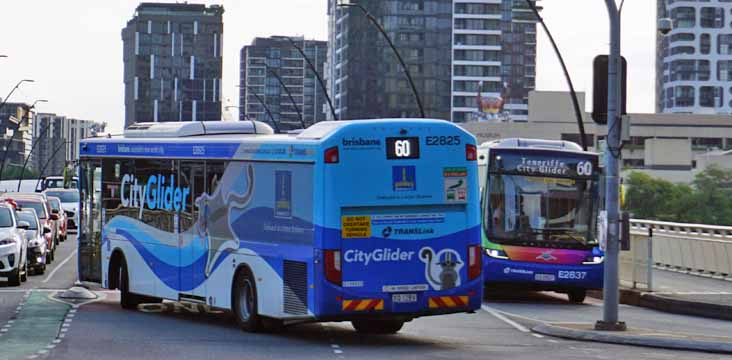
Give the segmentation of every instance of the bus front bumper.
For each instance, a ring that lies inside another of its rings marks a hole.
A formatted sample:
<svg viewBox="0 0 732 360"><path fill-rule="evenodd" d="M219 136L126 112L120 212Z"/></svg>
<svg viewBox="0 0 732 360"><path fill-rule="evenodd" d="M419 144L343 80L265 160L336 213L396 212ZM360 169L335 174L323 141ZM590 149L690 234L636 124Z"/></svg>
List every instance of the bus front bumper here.
<svg viewBox="0 0 732 360"><path fill-rule="evenodd" d="M603 285L603 264L574 265L548 264L512 261L484 256L484 278L487 287L495 286L513 286L529 290L557 290L582 289L601 289Z"/></svg>

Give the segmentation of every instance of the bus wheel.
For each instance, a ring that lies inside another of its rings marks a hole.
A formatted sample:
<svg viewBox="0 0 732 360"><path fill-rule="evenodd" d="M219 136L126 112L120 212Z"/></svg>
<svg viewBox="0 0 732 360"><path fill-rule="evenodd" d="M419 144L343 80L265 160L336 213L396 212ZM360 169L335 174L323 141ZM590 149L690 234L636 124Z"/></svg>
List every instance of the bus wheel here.
<svg viewBox="0 0 732 360"><path fill-rule="evenodd" d="M126 262L122 260L118 271L119 277L118 281L120 293L120 304L123 309L137 309L137 307L141 302L137 295L129 292L129 281L128 274L126 266Z"/></svg>
<svg viewBox="0 0 732 360"><path fill-rule="evenodd" d="M400 331L403 326L404 321L394 320L353 320L352 324L356 331L360 333L371 334L394 334Z"/></svg>
<svg viewBox="0 0 732 360"><path fill-rule="evenodd" d="M248 269L242 269L237 272L234 283L232 308L238 324L243 331L254 332L262 331L262 320L258 314L258 310L256 284L250 270Z"/></svg>
<svg viewBox="0 0 732 360"><path fill-rule="evenodd" d="M577 289L573 290L568 291L568 297L570 302L579 304L583 303L586 297L586 290L582 289Z"/></svg>

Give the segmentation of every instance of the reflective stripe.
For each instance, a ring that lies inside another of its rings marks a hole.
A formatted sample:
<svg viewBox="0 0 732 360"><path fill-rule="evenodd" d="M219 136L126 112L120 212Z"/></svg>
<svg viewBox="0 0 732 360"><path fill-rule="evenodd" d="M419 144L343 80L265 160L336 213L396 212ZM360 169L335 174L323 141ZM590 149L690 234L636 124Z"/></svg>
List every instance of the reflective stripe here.
<svg viewBox="0 0 732 360"><path fill-rule="evenodd" d="M342 311L359 311L380 310L384 310L384 300L376 299L362 299L358 300L343 300L342 305Z"/></svg>

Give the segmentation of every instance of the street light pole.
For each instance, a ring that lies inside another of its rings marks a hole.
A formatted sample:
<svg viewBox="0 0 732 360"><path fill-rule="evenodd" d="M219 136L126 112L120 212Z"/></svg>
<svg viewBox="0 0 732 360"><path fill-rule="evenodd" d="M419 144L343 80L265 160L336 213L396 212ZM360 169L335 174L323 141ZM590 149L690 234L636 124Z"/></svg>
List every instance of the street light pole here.
<svg viewBox="0 0 732 360"><path fill-rule="evenodd" d="M576 118L580 135L580 143L584 151L587 151L588 147L586 141L586 137L582 113L574 86L562 55L553 37L535 5L535 0L525 0L535 15L548 37L563 70L565 78L568 84Z"/></svg>
<svg viewBox="0 0 732 360"><path fill-rule="evenodd" d="M328 94L327 87L324 81L320 75L317 69L311 61L307 56L302 48L298 46L296 42L290 37L286 37L293 47L299 52L306 62L308 66L314 74L319 82L320 86L323 91L330 109L333 119L337 121L338 119L335 112L331 99Z"/></svg>
<svg viewBox="0 0 732 360"><path fill-rule="evenodd" d="M53 153L46 162L43 166L39 172L38 179L35 188L38 189L46 169L59 152L61 148L72 141L66 140L65 140L56 148L55 148Z"/></svg>
<svg viewBox="0 0 732 360"><path fill-rule="evenodd" d="M42 138L44 137L52 122L50 118L48 122L41 133L38 137L35 142L32 142L31 150L28 155L24 161L20 176L18 183L17 191L20 192L21 182L27 165L37 144L40 143ZM54 155L55 157L55 152Z"/></svg>
<svg viewBox="0 0 732 360"><path fill-rule="evenodd" d="M305 123L303 119L303 116L294 98L281 77L272 69L270 69L271 74L276 78L289 97L298 115L302 128L304 129L306 128Z"/></svg>
<svg viewBox="0 0 732 360"><path fill-rule="evenodd" d="M399 52L393 43L391 39L383 27L379 23L376 18L371 15L363 6L357 3L344 2L337 3L337 7L353 7L358 8L379 31L383 36L400 63L409 83L422 118L426 117L421 100L409 70Z"/></svg>
<svg viewBox="0 0 732 360"><path fill-rule="evenodd" d="M0 182L2 179L5 165L9 151L11 145L14 140L16 133L18 133L21 125L22 119L20 119L17 127L6 146L3 156L2 162L0 164ZM34 101L34 102L28 110L26 114L26 119L27 119L31 111L35 108L36 104L40 102L45 103L49 101L41 99Z"/></svg>
<svg viewBox="0 0 732 360"><path fill-rule="evenodd" d="M620 13L614 0L605 0L610 20L610 50L608 70L608 101L607 112L608 122L607 147L605 157L606 191L605 195L606 199L607 225L603 295L604 301L603 320L597 322L595 328L599 330L618 331L626 330L625 323L619 321L618 311L619 305L619 229L619 163L621 155L620 137L621 129L620 109L621 93L621 77L619 73L622 69L620 52L621 32Z"/></svg>
<svg viewBox="0 0 732 360"><path fill-rule="evenodd" d="M35 81L31 79L22 79L24 80L20 80L5 98L4 98L2 103L0 103L0 110L2 109L7 102L11 95L18 89L21 84L27 82L31 83Z"/></svg>
<svg viewBox="0 0 732 360"><path fill-rule="evenodd" d="M262 98L253 91L252 93L258 101L264 108L270 119L274 127L276 133L280 133L280 129L278 124L275 120L269 108L266 104ZM251 90L251 87L247 86L246 90Z"/></svg>

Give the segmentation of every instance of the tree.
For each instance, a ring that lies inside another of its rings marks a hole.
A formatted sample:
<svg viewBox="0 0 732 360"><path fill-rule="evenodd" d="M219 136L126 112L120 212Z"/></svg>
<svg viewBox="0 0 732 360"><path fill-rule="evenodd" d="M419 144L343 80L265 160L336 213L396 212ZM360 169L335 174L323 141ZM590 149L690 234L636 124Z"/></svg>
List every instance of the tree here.
<svg viewBox="0 0 732 360"><path fill-rule="evenodd" d="M732 170L727 170L715 166L711 166L704 171L697 174L691 185L681 184L674 184L668 181L655 178L643 173L633 172L628 176L625 210L630 211L634 217L643 219L716 225L732 225Z"/></svg>

